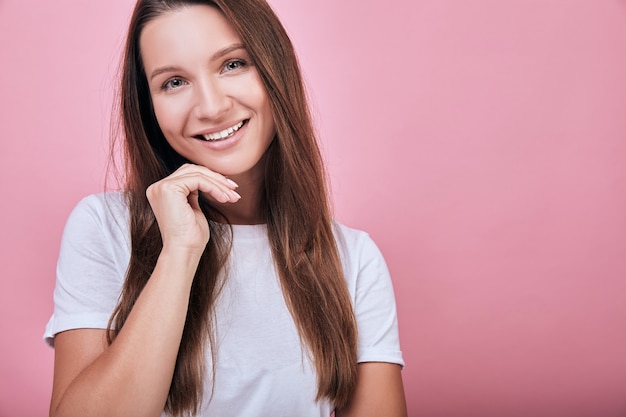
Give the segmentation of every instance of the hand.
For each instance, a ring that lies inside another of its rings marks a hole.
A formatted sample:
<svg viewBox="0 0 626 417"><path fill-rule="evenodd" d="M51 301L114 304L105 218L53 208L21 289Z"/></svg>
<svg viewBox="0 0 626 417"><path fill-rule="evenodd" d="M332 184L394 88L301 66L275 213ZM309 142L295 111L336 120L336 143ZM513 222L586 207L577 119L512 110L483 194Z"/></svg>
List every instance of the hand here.
<svg viewBox="0 0 626 417"><path fill-rule="evenodd" d="M185 164L169 176L149 186L146 193L149 202L155 215L161 234L164 248L189 249L197 251L203 251L210 237L208 222L200 208L198 200L200 191L206 197L221 203L236 202L241 198L234 190L238 185L222 175L201 166L190 164Z"/></svg>

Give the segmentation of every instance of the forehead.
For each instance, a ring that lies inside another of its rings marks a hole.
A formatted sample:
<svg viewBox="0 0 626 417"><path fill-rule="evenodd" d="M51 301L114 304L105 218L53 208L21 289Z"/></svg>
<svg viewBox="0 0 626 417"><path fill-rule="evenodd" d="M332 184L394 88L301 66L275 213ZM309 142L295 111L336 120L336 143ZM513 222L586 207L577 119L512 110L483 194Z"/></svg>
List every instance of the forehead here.
<svg viewBox="0 0 626 417"><path fill-rule="evenodd" d="M242 43L240 38L219 9L206 5L192 5L178 8L164 13L149 21L142 29L139 40L144 65L156 58L160 61L164 59L176 59L183 56L196 55L210 55L233 44Z"/></svg>

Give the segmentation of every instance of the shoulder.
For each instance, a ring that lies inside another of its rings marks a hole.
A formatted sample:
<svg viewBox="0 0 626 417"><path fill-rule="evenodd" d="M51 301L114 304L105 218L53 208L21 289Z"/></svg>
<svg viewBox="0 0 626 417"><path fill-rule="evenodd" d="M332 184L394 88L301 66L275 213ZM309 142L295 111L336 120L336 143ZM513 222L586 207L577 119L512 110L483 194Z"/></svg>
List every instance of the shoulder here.
<svg viewBox="0 0 626 417"><path fill-rule="evenodd" d="M333 226L336 242L340 251L346 251L353 250L360 247L367 241L371 239L367 232L349 227L337 221L333 221Z"/></svg>
<svg viewBox="0 0 626 417"><path fill-rule="evenodd" d="M351 292L355 290L355 286L362 285L371 280L380 281L388 281L388 269L382 253L379 248L367 232L349 227L335 221L334 226L334 231L338 249L344 270L344 275Z"/></svg>
<svg viewBox="0 0 626 417"><path fill-rule="evenodd" d="M128 205L125 193L118 191L116 192L106 192L88 195L79 201L72 212L72 216L90 213L90 214L102 217L110 216L114 217L123 216L127 217Z"/></svg>
<svg viewBox="0 0 626 417"><path fill-rule="evenodd" d="M52 345L54 335L65 330L84 328L106 329L109 318L117 302L124 280L130 253L130 246L127 207L123 193L102 193L88 196L79 201L68 218L62 237L56 271L56 284L54 292L54 312L46 328L45 338Z"/></svg>
<svg viewBox="0 0 626 417"><path fill-rule="evenodd" d="M368 233L341 225L337 222L334 229L344 271L344 277L351 296L358 328L359 339L358 350L358 362L383 362L404 365L399 345L396 305L393 286L387 265L381 252Z"/></svg>
<svg viewBox="0 0 626 417"><path fill-rule="evenodd" d="M125 194L121 192L106 192L86 196L77 203L68 218L63 235L63 241L72 241L79 244L103 239L109 241L127 241L129 226L128 206Z"/></svg>
<svg viewBox="0 0 626 417"><path fill-rule="evenodd" d="M128 207L126 198L124 193L120 192L105 192L103 193L89 195L83 198L76 204L69 217L68 224L74 223L93 222L101 224L119 223L128 219Z"/></svg>
<svg viewBox="0 0 626 417"><path fill-rule="evenodd" d="M349 260L362 262L372 258L382 258L382 255L378 247L371 237L367 232L349 227L336 221L333 223L335 237L341 258L345 261Z"/></svg>

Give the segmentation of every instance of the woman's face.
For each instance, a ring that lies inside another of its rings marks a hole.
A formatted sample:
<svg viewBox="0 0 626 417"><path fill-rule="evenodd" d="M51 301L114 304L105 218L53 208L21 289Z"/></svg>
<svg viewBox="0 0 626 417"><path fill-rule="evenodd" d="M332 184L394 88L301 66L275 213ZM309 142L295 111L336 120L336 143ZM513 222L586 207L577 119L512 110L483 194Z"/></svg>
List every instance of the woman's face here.
<svg viewBox="0 0 626 417"><path fill-rule="evenodd" d="M236 179L258 179L263 171L262 158L276 133L269 99L256 68L238 36L217 8L201 5L193 5L168 12L149 22L142 31L140 38L140 49L156 117L163 134L174 150L190 161Z"/></svg>

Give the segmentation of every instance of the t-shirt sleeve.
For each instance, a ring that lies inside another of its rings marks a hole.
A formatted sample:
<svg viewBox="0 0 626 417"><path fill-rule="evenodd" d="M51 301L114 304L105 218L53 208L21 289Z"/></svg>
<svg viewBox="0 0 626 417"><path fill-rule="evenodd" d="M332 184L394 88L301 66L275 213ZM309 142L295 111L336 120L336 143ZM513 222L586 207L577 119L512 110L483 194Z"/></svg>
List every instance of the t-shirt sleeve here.
<svg viewBox="0 0 626 417"><path fill-rule="evenodd" d="M54 310L45 330L44 339L50 346L54 346L54 336L58 333L66 330L82 328L106 329L111 314L116 305L123 281L126 267L119 254L121 246L125 244L118 221L124 221L110 212L111 208L106 202L103 195L86 197L75 208L70 215L64 229L56 271L56 283L54 291Z"/></svg>
<svg viewBox="0 0 626 417"><path fill-rule="evenodd" d="M350 229L344 234L345 240L340 243L340 252L344 252L342 256L349 289L353 298L354 307L358 329L358 362L385 362L404 365L399 339L398 324L395 297L391 279L387 265L380 250L368 234Z"/></svg>

